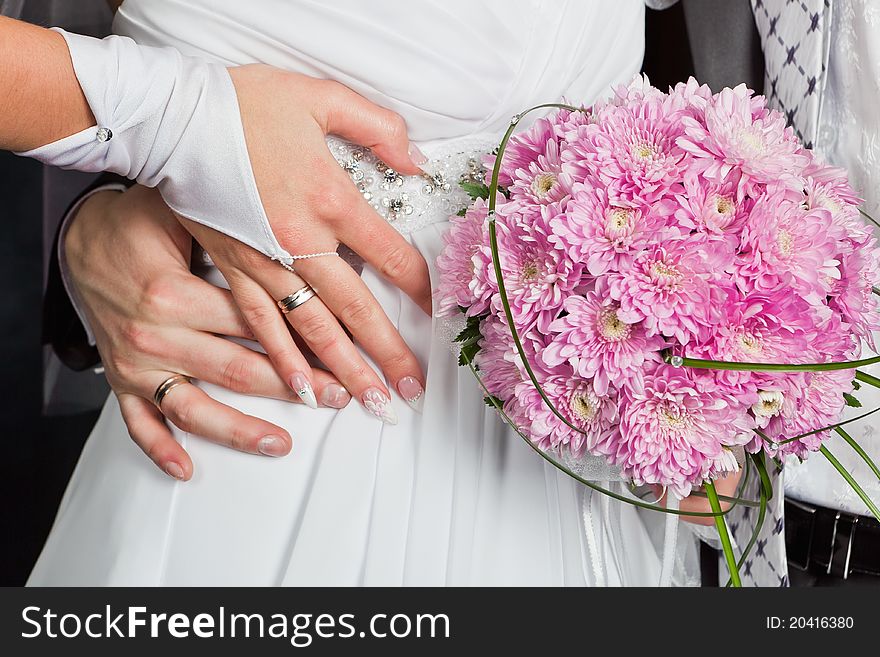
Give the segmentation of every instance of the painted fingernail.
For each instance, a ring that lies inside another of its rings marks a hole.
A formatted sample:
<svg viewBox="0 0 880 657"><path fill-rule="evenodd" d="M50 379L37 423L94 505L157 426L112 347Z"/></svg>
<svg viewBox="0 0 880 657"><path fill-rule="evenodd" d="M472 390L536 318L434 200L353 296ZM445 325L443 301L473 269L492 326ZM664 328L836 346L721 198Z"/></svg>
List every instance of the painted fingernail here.
<svg viewBox="0 0 880 657"><path fill-rule="evenodd" d="M170 462L166 464L165 469L166 474L177 480L184 480L184 472L180 465L174 462Z"/></svg>
<svg viewBox="0 0 880 657"><path fill-rule="evenodd" d="M285 441L279 436L270 435L260 439L258 443L258 448L259 452L266 456L277 457L284 456L287 452Z"/></svg>
<svg viewBox="0 0 880 657"><path fill-rule="evenodd" d="M307 406L313 409L318 409L318 404L313 389L309 381L303 373L299 372L295 372L291 377L290 386Z"/></svg>
<svg viewBox="0 0 880 657"><path fill-rule="evenodd" d="M424 389L421 383L414 377L408 376L399 381L397 387L400 394L407 403L417 412L421 412L423 405Z"/></svg>
<svg viewBox="0 0 880 657"><path fill-rule="evenodd" d="M321 404L326 407L341 409L348 405L352 397L345 388L337 384L332 383L325 386L321 394Z"/></svg>
<svg viewBox="0 0 880 657"><path fill-rule="evenodd" d="M428 160L427 156L414 144L411 142L408 149L408 153L412 162L418 166L424 165Z"/></svg>
<svg viewBox="0 0 880 657"><path fill-rule="evenodd" d="M383 392L377 388L371 388L364 394L362 399L364 407L371 413L383 421L388 424L394 425L398 423L398 418L391 404L389 397Z"/></svg>

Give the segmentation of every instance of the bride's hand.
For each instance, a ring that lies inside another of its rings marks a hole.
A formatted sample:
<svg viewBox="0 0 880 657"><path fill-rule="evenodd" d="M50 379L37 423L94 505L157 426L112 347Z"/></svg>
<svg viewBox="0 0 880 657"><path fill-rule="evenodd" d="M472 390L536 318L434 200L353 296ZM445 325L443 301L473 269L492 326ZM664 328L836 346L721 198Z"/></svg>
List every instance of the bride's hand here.
<svg viewBox="0 0 880 657"><path fill-rule="evenodd" d="M260 65L251 65L229 69L239 97L244 130L259 193L274 232L282 246L293 255L332 252L343 242L427 312L431 313L431 289L427 265L418 251L373 210L327 149L325 135L331 133L367 147L390 166L404 174L418 174L425 157L410 145L401 116L377 106L339 83L311 78ZM340 258L330 256L295 261L296 276L256 251L213 230L190 222L184 222L225 276L248 324L286 382L298 373L298 357L276 303L308 283L319 296L289 313L286 319L321 360L365 407L386 421L395 421L387 386L355 348L343 325L385 374L385 380L406 400L415 404L423 392L424 378L418 361L359 275Z"/></svg>
<svg viewBox="0 0 880 657"><path fill-rule="evenodd" d="M684 512L697 513L713 513L707 497L703 494L699 495L692 494L680 501L680 510ZM742 475L742 468L740 470L714 482L718 496L734 497ZM682 520L694 524L706 526L714 525L715 521L713 516L693 516L683 515ZM720 504L722 511L730 510L731 504L722 500ZM658 503L665 504L665 495Z"/></svg>
<svg viewBox="0 0 880 657"><path fill-rule="evenodd" d="M162 414L182 430L245 452L281 457L291 450L291 437L284 429L219 403L195 386L178 386L162 400L162 413L150 401L158 385L176 372L247 394L299 401L278 375L267 357L217 335L252 337L229 292L211 285L190 273L191 237L179 225L157 192L136 186L125 193L102 191L88 199L71 223L63 243L68 269L79 302L94 332L107 377L114 390L131 437L160 468L173 477L185 480L192 476L193 464L184 449L175 441L164 422ZM309 369L319 401L337 408L346 405L351 398L329 373Z"/></svg>

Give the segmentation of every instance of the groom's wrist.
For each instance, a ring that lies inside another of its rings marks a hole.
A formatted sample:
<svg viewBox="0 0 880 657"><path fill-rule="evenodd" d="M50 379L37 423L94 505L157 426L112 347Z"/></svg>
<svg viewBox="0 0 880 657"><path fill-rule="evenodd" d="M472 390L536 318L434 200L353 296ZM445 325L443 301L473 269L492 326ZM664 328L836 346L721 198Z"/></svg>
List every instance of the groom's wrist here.
<svg viewBox="0 0 880 657"><path fill-rule="evenodd" d="M119 176L109 174L100 177L95 183L84 190L69 206L61 219L50 256L43 314L43 341L51 346L58 357L67 367L80 371L100 364L100 357L95 346L95 341L81 304L77 297L65 247L69 233L85 204L97 194L124 191L133 183Z"/></svg>

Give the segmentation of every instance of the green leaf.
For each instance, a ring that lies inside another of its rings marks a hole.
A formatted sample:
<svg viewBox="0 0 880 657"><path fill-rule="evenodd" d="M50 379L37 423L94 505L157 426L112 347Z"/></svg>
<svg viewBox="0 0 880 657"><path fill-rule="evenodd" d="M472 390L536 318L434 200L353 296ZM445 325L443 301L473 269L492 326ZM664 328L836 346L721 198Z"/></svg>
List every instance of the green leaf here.
<svg viewBox="0 0 880 657"><path fill-rule="evenodd" d="M462 346L458 361L460 366L466 366L473 361L476 356L480 351L480 347L477 341L464 343Z"/></svg>
<svg viewBox="0 0 880 657"><path fill-rule="evenodd" d="M489 408L497 409L503 406L503 400L497 397L489 395L489 396L484 397L484 401Z"/></svg>
<svg viewBox="0 0 880 657"><path fill-rule="evenodd" d="M825 445L821 445L819 450L823 455L839 473L866 505L876 520L880 521L880 510L869 496L865 492L848 471L827 448Z"/></svg>
<svg viewBox="0 0 880 657"><path fill-rule="evenodd" d="M862 403L855 397L849 393L843 393L843 396L846 402L846 405L851 407L860 408L862 407Z"/></svg>
<svg viewBox="0 0 880 657"><path fill-rule="evenodd" d="M479 198L486 200L489 198L489 187L482 183L476 183L465 181L459 183L461 187L471 198L475 200Z"/></svg>
<svg viewBox="0 0 880 657"><path fill-rule="evenodd" d="M467 208L462 208L455 214L460 217L464 217L465 216L467 212Z"/></svg>
<svg viewBox="0 0 880 657"><path fill-rule="evenodd" d="M480 324L485 315L481 316L469 316L467 319L465 328L457 335L453 342L465 343L481 339Z"/></svg>
<svg viewBox="0 0 880 657"><path fill-rule="evenodd" d="M713 483L707 481L704 486L709 499L711 509L714 514L715 525L721 541L723 554L728 567L730 578L730 582L732 586L737 588L742 587L737 563L732 546L726 523L715 488Z"/></svg>
<svg viewBox="0 0 880 657"><path fill-rule="evenodd" d="M861 389L861 384L857 381L859 380L853 380L852 383L853 389L857 391Z"/></svg>
<svg viewBox="0 0 880 657"><path fill-rule="evenodd" d="M880 469L855 439L852 438L845 430L838 426L835 430L865 462L879 480L880 480Z"/></svg>

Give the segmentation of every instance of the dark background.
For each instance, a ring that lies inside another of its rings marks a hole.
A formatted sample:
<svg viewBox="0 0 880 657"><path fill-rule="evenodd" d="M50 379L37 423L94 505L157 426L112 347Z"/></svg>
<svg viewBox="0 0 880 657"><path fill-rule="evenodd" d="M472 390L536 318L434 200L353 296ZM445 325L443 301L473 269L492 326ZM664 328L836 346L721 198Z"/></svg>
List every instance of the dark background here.
<svg viewBox="0 0 880 657"><path fill-rule="evenodd" d="M43 167L37 163L0 152L0 218L5 236L0 241L0 396L0 438L3 442L0 458L0 525L0 585L23 585L50 528L57 507L84 441L97 417L97 411L53 416L43 413L43 349L40 338L43 273ZM648 11L645 71L656 86L663 88L694 74L714 88L743 81L760 90L763 72L748 0L689 0L663 12Z"/></svg>

